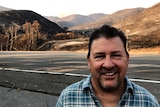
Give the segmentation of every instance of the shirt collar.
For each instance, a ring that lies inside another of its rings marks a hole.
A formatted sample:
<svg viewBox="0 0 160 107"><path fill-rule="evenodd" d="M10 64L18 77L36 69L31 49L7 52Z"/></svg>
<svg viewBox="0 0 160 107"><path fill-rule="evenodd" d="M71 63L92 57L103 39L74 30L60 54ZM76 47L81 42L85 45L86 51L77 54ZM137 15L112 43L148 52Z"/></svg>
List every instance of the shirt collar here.
<svg viewBox="0 0 160 107"><path fill-rule="evenodd" d="M125 77L125 81L126 85L125 92L130 93L133 95L134 94L134 90L131 80L130 81L128 77Z"/></svg>
<svg viewBox="0 0 160 107"><path fill-rule="evenodd" d="M82 87L83 90L89 90L87 89L92 90L91 79L91 73L84 81Z"/></svg>
<svg viewBox="0 0 160 107"><path fill-rule="evenodd" d="M84 81L82 87L82 88L84 91L87 90L92 90L91 79L91 73ZM134 92L133 89L134 91L131 80L128 79L128 77L125 77L126 88L125 89L125 93L129 93L134 94Z"/></svg>

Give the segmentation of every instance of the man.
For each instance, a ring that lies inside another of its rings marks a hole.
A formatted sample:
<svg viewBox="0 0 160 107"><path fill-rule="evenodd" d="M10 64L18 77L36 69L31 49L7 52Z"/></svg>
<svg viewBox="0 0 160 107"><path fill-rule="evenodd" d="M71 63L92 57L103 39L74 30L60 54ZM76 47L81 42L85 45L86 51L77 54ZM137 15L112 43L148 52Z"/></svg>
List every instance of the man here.
<svg viewBox="0 0 160 107"><path fill-rule="evenodd" d="M157 99L149 92L145 89L137 85L131 81L127 78L126 73L128 68L129 58L129 54L127 51L126 47L127 41L125 36L123 32L111 26L105 25L100 28L94 31L91 36L90 39L89 43L87 59L88 63L88 67L90 71L91 75L84 79L67 87L67 88L63 90L57 102L56 107L159 107L159 105Z"/></svg>

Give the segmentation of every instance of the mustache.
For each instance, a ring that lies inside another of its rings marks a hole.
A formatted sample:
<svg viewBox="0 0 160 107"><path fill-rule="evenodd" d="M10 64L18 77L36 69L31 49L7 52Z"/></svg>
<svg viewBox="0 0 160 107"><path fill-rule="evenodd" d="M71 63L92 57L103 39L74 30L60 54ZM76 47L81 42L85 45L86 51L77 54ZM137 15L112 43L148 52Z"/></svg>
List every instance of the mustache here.
<svg viewBox="0 0 160 107"><path fill-rule="evenodd" d="M116 72L118 72L118 68L114 67L106 68L107 67L102 67L100 71L101 71L101 73Z"/></svg>

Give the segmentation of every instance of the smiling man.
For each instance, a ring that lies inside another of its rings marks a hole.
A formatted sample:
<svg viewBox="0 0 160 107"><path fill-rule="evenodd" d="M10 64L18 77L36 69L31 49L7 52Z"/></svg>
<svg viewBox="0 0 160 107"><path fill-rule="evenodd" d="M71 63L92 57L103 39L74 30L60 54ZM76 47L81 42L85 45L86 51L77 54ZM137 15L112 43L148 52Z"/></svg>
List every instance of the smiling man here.
<svg viewBox="0 0 160 107"><path fill-rule="evenodd" d="M76 83L72 84L62 91L62 92L58 99L56 107L159 107L159 105L157 99L148 91L144 88L134 83L128 79L126 75L128 68L129 58L129 54L127 51L126 47L127 41L125 36L123 32L111 26L105 25L100 28L95 30L90 37L90 41L89 42L87 59L88 63L88 67L90 71L91 75L90 75L86 78Z"/></svg>

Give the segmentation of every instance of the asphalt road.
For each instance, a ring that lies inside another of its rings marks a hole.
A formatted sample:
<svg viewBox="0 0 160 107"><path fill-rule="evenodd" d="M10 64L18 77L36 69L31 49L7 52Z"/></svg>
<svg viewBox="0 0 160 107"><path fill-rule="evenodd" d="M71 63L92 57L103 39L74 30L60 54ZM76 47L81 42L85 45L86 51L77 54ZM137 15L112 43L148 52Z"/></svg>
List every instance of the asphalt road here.
<svg viewBox="0 0 160 107"><path fill-rule="evenodd" d="M27 70L55 72L72 74L73 73L79 75L88 75L89 73L87 66L86 57L86 53L84 52L67 52L43 51L33 52L35 51L29 52L23 51L21 52L0 52L0 68L8 68L8 69L12 68L20 70ZM127 76L137 83L146 88L153 94L158 98L158 99L160 103L160 54L141 54L139 55L131 55L130 60L129 68L128 71ZM13 92L9 94L7 93L2 95L0 99L4 103L0 102L0 103L6 106L9 102L4 102L4 97L7 101L9 97L9 99L10 103L12 102L11 98L15 95L13 93L20 95L17 98L22 97L23 97L24 94L26 97L25 101L32 102L32 105L28 104L29 105L25 107L32 107L33 104L34 106L35 107L40 107L44 104L44 103L49 105L46 107L50 107L54 105L58 97L59 96L50 95L46 94L38 94L34 93L27 96L25 93L30 93L30 91L23 91L22 90L21 95L16 91L14 90ZM45 96L45 99L37 100L36 99L40 97L38 96ZM2 92L8 89L2 87L1 88ZM30 95L33 95L34 98L30 101L31 100ZM16 98L14 96L13 100L17 99ZM5 107L5 106L0 105L0 107ZM34 105L33 101L37 103ZM51 103L46 103L46 101L50 102ZM10 96L6 98L5 97L5 96ZM40 105L36 105L38 104L38 101ZM11 107L12 106L7 106L7 107ZM42 105L41 103L44 101ZM17 106L14 107L18 107L18 104Z"/></svg>

